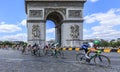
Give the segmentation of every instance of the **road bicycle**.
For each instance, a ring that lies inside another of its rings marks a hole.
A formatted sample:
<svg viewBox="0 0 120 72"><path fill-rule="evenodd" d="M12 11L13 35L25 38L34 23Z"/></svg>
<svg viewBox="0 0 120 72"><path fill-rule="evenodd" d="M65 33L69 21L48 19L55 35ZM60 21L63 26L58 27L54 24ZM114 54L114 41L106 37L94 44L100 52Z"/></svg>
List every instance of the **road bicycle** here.
<svg viewBox="0 0 120 72"><path fill-rule="evenodd" d="M93 61L94 59L94 63L98 66L101 66L106 67L110 66L111 62L109 58L107 56L100 54L103 52L100 50L96 50L98 51L93 54L95 55L90 56L89 62L88 62L88 58L86 58L85 53L80 53L76 54L76 58L77 62L85 64L83 63L88 63L86 62L90 63L92 59Z"/></svg>
<svg viewBox="0 0 120 72"><path fill-rule="evenodd" d="M37 56L41 57L42 55L43 57L42 51L43 50L39 48L41 47L35 47L31 49L31 54Z"/></svg>
<svg viewBox="0 0 120 72"><path fill-rule="evenodd" d="M43 50L45 56L48 56L46 55L51 56L52 56L56 58L64 58L64 54L61 49L62 48L44 48L44 52Z"/></svg>

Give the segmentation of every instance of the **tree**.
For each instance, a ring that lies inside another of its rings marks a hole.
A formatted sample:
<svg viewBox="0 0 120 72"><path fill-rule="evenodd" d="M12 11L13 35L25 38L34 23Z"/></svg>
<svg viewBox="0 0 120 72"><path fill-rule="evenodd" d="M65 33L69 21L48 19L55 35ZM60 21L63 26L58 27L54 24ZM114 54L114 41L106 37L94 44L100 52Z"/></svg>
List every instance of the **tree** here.
<svg viewBox="0 0 120 72"><path fill-rule="evenodd" d="M116 43L116 47L120 47L120 41L117 41Z"/></svg>
<svg viewBox="0 0 120 72"><path fill-rule="evenodd" d="M108 41L101 39L100 44L101 47L108 47L109 45Z"/></svg>

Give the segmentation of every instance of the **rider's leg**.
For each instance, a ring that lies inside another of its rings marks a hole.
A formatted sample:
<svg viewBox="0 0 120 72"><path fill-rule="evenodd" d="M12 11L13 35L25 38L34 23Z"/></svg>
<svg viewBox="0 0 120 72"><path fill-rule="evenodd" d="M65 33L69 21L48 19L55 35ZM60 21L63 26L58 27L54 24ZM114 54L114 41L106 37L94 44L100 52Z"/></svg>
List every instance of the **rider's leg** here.
<svg viewBox="0 0 120 72"><path fill-rule="evenodd" d="M86 57L89 58L89 54L92 52L96 52L97 50L94 48L89 48L87 52L86 53Z"/></svg>
<svg viewBox="0 0 120 72"><path fill-rule="evenodd" d="M85 49L85 57L89 59L90 59L89 55L90 51L87 49Z"/></svg>
<svg viewBox="0 0 120 72"><path fill-rule="evenodd" d="M90 59L89 55L91 51L91 50L88 49L87 53L85 55L87 59L85 60L89 63L90 63Z"/></svg>

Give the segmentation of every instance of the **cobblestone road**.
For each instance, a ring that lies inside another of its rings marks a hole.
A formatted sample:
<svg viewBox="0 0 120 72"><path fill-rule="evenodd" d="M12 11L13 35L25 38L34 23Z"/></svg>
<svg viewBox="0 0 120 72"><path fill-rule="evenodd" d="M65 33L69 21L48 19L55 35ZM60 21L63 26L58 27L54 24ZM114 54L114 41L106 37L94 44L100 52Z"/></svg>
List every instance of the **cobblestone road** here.
<svg viewBox="0 0 120 72"><path fill-rule="evenodd" d="M81 64L81 65L76 63L75 60L75 56L76 52L70 51L72 52L68 51L63 52L65 53L65 57L67 58L63 59L58 59L51 57L37 57L29 55L22 55L20 51L14 50L8 49L10 50L4 50L0 49L0 72L119 72L120 70L120 54L116 53L106 53L107 56L110 57L112 63L110 67L106 68L96 66L93 64Z"/></svg>

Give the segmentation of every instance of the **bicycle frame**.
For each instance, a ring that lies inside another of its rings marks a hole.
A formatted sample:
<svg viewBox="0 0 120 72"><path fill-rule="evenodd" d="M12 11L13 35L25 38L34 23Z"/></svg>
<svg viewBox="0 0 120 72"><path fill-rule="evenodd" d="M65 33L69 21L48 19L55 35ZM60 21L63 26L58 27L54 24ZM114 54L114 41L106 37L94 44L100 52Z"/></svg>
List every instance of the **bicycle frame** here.
<svg viewBox="0 0 120 72"><path fill-rule="evenodd" d="M102 52L103 51L99 50L97 52L96 51L94 55L90 57L90 61L95 57L100 55Z"/></svg>

